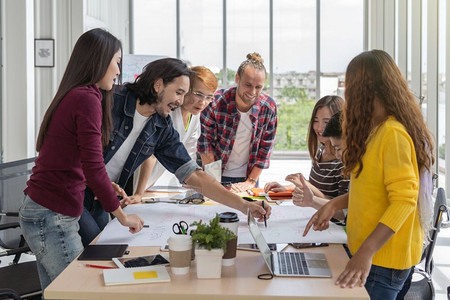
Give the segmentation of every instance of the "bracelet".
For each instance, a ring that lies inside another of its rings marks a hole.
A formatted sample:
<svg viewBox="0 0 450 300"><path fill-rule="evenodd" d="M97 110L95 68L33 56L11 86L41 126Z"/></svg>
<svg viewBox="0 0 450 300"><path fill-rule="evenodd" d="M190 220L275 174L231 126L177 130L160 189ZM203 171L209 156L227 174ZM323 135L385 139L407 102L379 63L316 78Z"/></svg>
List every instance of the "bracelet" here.
<svg viewBox="0 0 450 300"><path fill-rule="evenodd" d="M248 180L254 184L258 183L257 182L257 180L253 178L249 177L246 179Z"/></svg>

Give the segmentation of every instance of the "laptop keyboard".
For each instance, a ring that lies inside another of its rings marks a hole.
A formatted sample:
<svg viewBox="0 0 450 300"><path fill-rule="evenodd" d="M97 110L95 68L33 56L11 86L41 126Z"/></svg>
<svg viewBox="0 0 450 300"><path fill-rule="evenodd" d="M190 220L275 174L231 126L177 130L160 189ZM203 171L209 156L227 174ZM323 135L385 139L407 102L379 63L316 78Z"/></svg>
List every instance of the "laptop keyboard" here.
<svg viewBox="0 0 450 300"><path fill-rule="evenodd" d="M276 252L281 274L290 275L296 275L294 274L303 275L309 275L309 271L305 257L304 253L292 252Z"/></svg>

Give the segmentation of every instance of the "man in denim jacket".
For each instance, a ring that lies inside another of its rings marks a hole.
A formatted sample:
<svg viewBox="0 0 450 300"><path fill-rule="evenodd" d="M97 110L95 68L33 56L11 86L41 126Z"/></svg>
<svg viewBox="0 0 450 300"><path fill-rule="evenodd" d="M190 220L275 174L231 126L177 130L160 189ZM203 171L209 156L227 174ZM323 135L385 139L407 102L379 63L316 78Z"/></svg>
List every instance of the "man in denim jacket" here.
<svg viewBox="0 0 450 300"><path fill-rule="evenodd" d="M112 110L113 128L108 146L104 149L104 161L108 175L114 185L118 185L117 190L123 188L138 166L153 154L163 164L166 169L175 174L181 183L185 183L200 191L204 195L221 203L237 209L245 214L248 207L262 222L264 214L267 218L270 214L270 206L262 207L261 202L254 203L248 202L223 188L221 184L205 173L201 169L191 158L180 141L178 133L173 127L169 112L180 106L183 102L184 96L189 90L190 78L192 71L180 59L166 58L149 63L134 83L129 83L117 88L114 94L114 105ZM88 186L85 191L84 210L79 222L80 228L79 232L86 247L103 229L109 220L109 216L104 210Z"/></svg>

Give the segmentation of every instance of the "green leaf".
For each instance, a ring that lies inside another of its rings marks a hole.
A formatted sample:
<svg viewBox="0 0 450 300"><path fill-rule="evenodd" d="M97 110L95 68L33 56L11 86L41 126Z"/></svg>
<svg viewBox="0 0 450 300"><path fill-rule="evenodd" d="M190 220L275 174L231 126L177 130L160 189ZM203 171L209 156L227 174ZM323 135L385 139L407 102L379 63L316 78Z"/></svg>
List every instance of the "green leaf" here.
<svg viewBox="0 0 450 300"><path fill-rule="evenodd" d="M216 248L222 248L226 253L226 243L230 240L237 237L234 233L227 228L220 226L220 218L218 214L216 214L216 217L209 222L209 224L201 222L196 221L189 225L192 227L196 227L196 229L191 233L192 237L193 244L197 244L199 247L204 248L210 250Z"/></svg>

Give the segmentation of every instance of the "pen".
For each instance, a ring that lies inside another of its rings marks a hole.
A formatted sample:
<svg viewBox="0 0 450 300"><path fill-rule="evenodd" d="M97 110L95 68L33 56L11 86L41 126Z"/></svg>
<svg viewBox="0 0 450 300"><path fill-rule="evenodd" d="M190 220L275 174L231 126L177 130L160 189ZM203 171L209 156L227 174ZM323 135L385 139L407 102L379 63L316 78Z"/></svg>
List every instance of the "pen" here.
<svg viewBox="0 0 450 300"><path fill-rule="evenodd" d="M247 192L249 195L254 196L255 196L255 193L250 189L248 189Z"/></svg>
<svg viewBox="0 0 450 300"><path fill-rule="evenodd" d="M116 269L116 267L106 266L98 265L88 264L84 264L84 266L89 267L95 268L106 269Z"/></svg>
<svg viewBox="0 0 450 300"><path fill-rule="evenodd" d="M264 217L264 222L266 229L267 227L266 215L262 216ZM262 207L265 208L265 202L266 201L262 200Z"/></svg>

